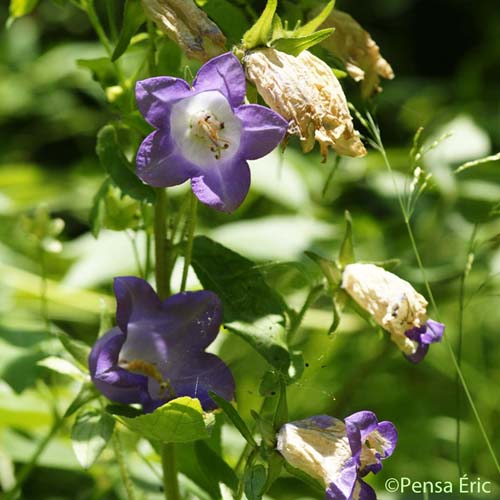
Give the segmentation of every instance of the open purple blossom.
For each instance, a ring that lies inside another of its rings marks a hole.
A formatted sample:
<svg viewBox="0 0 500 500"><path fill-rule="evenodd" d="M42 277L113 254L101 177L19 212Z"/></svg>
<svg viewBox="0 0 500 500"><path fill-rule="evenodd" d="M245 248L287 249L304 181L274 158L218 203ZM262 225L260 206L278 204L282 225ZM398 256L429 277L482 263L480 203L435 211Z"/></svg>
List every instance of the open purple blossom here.
<svg viewBox="0 0 500 500"><path fill-rule="evenodd" d="M213 410L217 406L209 396L209 390L228 400L234 399L234 381L230 370L217 356L205 352L205 348L214 340L218 333L222 318L222 308L220 300L213 292L205 291L179 293L168 298L162 302L147 282L135 277L120 277L114 279L114 289L117 302L117 326L97 340L89 356L89 367L92 380L98 390L110 400L125 404L140 403L146 413L177 397L187 396L199 399L204 410Z"/></svg>
<svg viewBox="0 0 500 500"><path fill-rule="evenodd" d="M277 449L292 466L305 472L325 485L325 500L376 500L376 495L374 491L362 478L370 472L377 473L382 469L382 461L393 453L397 442L397 431L393 424L387 421L379 422L372 411L360 411L348 417L344 421L325 415L314 416L306 419L285 424L279 431Z"/></svg>
<svg viewBox="0 0 500 500"><path fill-rule="evenodd" d="M246 86L244 71L238 59L231 53L226 53L210 60L200 68L191 88L184 80L171 77L156 77L136 82L136 98L139 109L145 118L156 130L145 138L138 151L136 160L138 176L147 184L157 187L166 187L180 184L191 178L192 190L200 201L218 210L232 212L242 203L248 192L250 184L250 172L247 160L257 159L271 152L284 137L288 124L281 116L266 107L254 104L244 105Z"/></svg>

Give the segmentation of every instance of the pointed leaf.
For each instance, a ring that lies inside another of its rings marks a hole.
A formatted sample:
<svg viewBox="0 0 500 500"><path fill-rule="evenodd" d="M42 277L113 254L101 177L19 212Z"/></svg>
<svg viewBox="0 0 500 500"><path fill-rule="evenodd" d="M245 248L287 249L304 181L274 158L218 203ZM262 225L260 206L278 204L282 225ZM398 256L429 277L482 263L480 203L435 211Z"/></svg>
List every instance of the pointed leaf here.
<svg viewBox="0 0 500 500"><path fill-rule="evenodd" d="M195 441L195 451L199 467L208 479L217 487L219 483L225 484L234 491L236 491L238 484L238 479L232 468L214 451L203 441Z"/></svg>
<svg viewBox="0 0 500 500"><path fill-rule="evenodd" d="M281 296L266 283L262 275L253 262L206 237L196 237L193 246L192 266L204 288L216 292L223 302L225 327L243 338L273 366L282 371L286 371L290 360L286 343L285 317L286 306Z"/></svg>
<svg viewBox="0 0 500 500"><path fill-rule="evenodd" d="M61 330L57 330L56 335L59 339L61 343L68 353L79 363L84 367L88 367L88 357L90 353L90 347L78 340L72 338L68 334Z"/></svg>
<svg viewBox="0 0 500 500"><path fill-rule="evenodd" d="M272 36L273 20L277 6L277 0L268 0L265 8L262 14L256 22L244 35L242 41L245 48L247 50L260 46L265 46Z"/></svg>
<svg viewBox="0 0 500 500"><path fill-rule="evenodd" d="M97 459L105 447L112 435L115 423L114 419L105 413L95 409L81 411L77 416L71 432L71 437L73 449L77 459L82 466L86 469L90 467Z"/></svg>
<svg viewBox="0 0 500 500"><path fill-rule="evenodd" d="M98 132L96 151L101 164L104 169L110 176L116 186L120 188L122 192L140 201L146 200L152 202L155 200L155 194L153 188L142 183L136 175L131 170L131 166L121 150L118 140L115 128L111 125L106 125Z"/></svg>
<svg viewBox="0 0 500 500"><path fill-rule="evenodd" d="M338 262L342 270L345 266L355 261L352 230L352 219L349 212L345 210L345 216L346 226L344 238L340 248Z"/></svg>
<svg viewBox="0 0 500 500"><path fill-rule="evenodd" d="M261 500L264 490L266 483L266 476L267 476L265 467L260 464L252 467L246 471L244 480L245 482L244 488L245 494L248 500Z"/></svg>
<svg viewBox="0 0 500 500"><path fill-rule="evenodd" d="M32 12L32 11L36 6L40 0L11 0L9 9L10 19L13 20L16 18L24 16Z"/></svg>
<svg viewBox="0 0 500 500"><path fill-rule="evenodd" d="M335 0L332 0L327 4L317 16L304 25L293 31L293 37L300 37L312 34L321 26L330 14L333 9L335 4Z"/></svg>
<svg viewBox="0 0 500 500"><path fill-rule="evenodd" d="M294 56L298 56L303 51L319 43L329 37L333 33L334 29L332 28L326 28L326 29L318 31L309 35L298 37L292 37L280 38L272 41L271 45L276 49Z"/></svg>
<svg viewBox="0 0 500 500"><path fill-rule="evenodd" d="M88 59L78 59L76 62L78 66L90 70L93 79L98 82L104 87L108 87L117 83L118 79L115 67L108 57L100 57L102 58Z"/></svg>
<svg viewBox="0 0 500 500"><path fill-rule="evenodd" d="M115 417L130 429L145 438L151 440L159 441L165 443L176 443L189 442L207 438L210 434L210 429L214 421L214 417L213 413L204 413L198 398L181 397L173 400L158 408L151 413L138 416L134 418L122 416Z"/></svg>
<svg viewBox="0 0 500 500"><path fill-rule="evenodd" d="M64 414L64 418L71 416L83 406L91 401L95 399L100 395L97 391L95 387L92 383L83 384L79 392L75 398L69 406Z"/></svg>
<svg viewBox="0 0 500 500"><path fill-rule="evenodd" d="M335 262L320 256L314 253L306 250L305 255L318 264L326 278L331 288L334 289L338 288L340 286L342 279L342 275L340 270Z"/></svg>
<svg viewBox="0 0 500 500"><path fill-rule="evenodd" d="M124 10L122 27L117 44L112 54L111 61L116 61L128 48L131 39L138 29L146 20L144 12L140 0L126 0Z"/></svg>

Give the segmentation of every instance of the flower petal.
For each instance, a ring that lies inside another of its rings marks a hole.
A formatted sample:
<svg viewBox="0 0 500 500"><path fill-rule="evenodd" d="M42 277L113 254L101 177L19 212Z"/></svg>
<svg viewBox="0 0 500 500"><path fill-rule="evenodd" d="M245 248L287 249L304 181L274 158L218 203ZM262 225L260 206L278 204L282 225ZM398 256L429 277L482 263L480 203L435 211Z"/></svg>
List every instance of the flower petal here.
<svg viewBox="0 0 500 500"><path fill-rule="evenodd" d="M413 354L404 356L411 362L416 364L423 360L427 353L431 343L441 342L444 333L445 325L436 321L429 319L424 326L417 328L413 328L405 332L406 337L418 343L416 351Z"/></svg>
<svg viewBox="0 0 500 500"><path fill-rule="evenodd" d="M193 87L196 92L211 90L218 90L228 99L233 108L238 106L243 102L246 92L246 84L244 72L242 66L237 57L230 52L228 52L210 60L202 66L193 82Z"/></svg>
<svg viewBox="0 0 500 500"><path fill-rule="evenodd" d="M114 328L97 340L93 347L89 357L89 369L92 380L98 390L110 400L126 404L147 402L150 398L147 389L147 377L129 372L117 366L119 353L126 338L123 332L118 328Z"/></svg>
<svg viewBox="0 0 500 500"><path fill-rule="evenodd" d="M201 202L221 211L228 212L232 212L239 207L247 195L250 185L250 172L249 167L246 161L238 159L204 170L203 174L191 179L192 188L194 193Z"/></svg>
<svg viewBox="0 0 500 500"><path fill-rule="evenodd" d="M146 320L160 311L161 306L161 302L152 287L144 280L130 275L125 277L118 277L114 279L114 291L117 302L117 324L126 335L129 324L138 322L142 320Z"/></svg>
<svg viewBox="0 0 500 500"><path fill-rule="evenodd" d="M168 338L169 346L185 359L192 353L202 351L211 344L218 334L222 319L222 304L218 296L210 291L199 291L195 292L186 292L174 295L165 300L162 305L162 313L169 316L171 330L177 334Z"/></svg>
<svg viewBox="0 0 500 500"><path fill-rule="evenodd" d="M353 493L352 500L377 500L376 494L372 487L362 480L363 479L358 478L358 480L355 486Z"/></svg>
<svg viewBox="0 0 500 500"><path fill-rule="evenodd" d="M141 113L148 122L155 127L160 129L168 126L170 109L171 105L178 100L188 96L192 92L189 86L184 80L171 77L155 77L136 82L136 98L138 107Z"/></svg>
<svg viewBox="0 0 500 500"><path fill-rule="evenodd" d="M174 367L170 364L167 368L167 375L175 391L177 397L184 396L188 396L199 399L202 406L205 411L213 410L219 406L209 397L209 392L214 392L221 397L229 401L234 400L235 385L233 377L229 369L223 361L214 354L204 353L196 357L189 358L189 364L178 365Z"/></svg>
<svg viewBox="0 0 500 500"><path fill-rule="evenodd" d="M349 464L345 467L334 481L330 482L326 490L325 497L328 500L351 500L357 477L357 466L354 459L350 459Z"/></svg>
<svg viewBox="0 0 500 500"><path fill-rule="evenodd" d="M384 421L379 423L376 430L372 434L379 444L384 454L383 454L381 458L387 458L391 456L397 444L398 436L397 430L393 423L388 421Z"/></svg>
<svg viewBox="0 0 500 500"><path fill-rule="evenodd" d="M376 430L378 421L375 414L370 411L361 411L351 415L344 420L346 425L346 431L354 458L355 457L359 460L362 446L371 432Z"/></svg>
<svg viewBox="0 0 500 500"><path fill-rule="evenodd" d="M271 152L283 139L286 133L288 126L288 122L277 113L266 107L254 104L239 106L235 111L236 116L241 120L243 127L240 145L240 153L243 158L252 160L257 159Z"/></svg>
<svg viewBox="0 0 500 500"><path fill-rule="evenodd" d="M167 187L181 184L197 171L195 166L185 159L182 155L177 152L170 135L164 131L155 131L146 137L139 148L136 159L136 171L139 178L145 183L155 187Z"/></svg>

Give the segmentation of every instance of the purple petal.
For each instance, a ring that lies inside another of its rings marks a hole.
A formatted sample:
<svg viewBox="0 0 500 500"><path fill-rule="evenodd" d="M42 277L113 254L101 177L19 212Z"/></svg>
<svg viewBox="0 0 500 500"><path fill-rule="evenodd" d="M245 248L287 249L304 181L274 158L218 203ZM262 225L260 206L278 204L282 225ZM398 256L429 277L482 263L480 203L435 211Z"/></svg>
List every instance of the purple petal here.
<svg viewBox="0 0 500 500"><path fill-rule="evenodd" d="M178 100L188 96L191 92L189 85L184 80L171 77L155 77L136 82L136 98L138 107L141 113L148 122L155 127L160 129L168 126L170 110L171 106Z"/></svg>
<svg viewBox="0 0 500 500"><path fill-rule="evenodd" d="M181 184L191 177L193 173L198 171L195 166L190 163L181 155L177 152L172 140L170 133L163 131L155 131L146 137L139 148L136 158L136 171L139 178L145 183L155 187L167 187Z"/></svg>
<svg viewBox="0 0 500 500"><path fill-rule="evenodd" d="M142 375L132 373L117 366L119 353L126 338L123 332L118 328L114 328L97 340L93 347L89 356L89 369L92 380L98 390L109 399L113 401L125 404L146 402L150 399L147 388L148 382L146 377Z"/></svg>
<svg viewBox="0 0 500 500"><path fill-rule="evenodd" d="M376 494L372 487L362 480L363 479L358 478L358 480L354 489L352 500L377 500Z"/></svg>
<svg viewBox="0 0 500 500"><path fill-rule="evenodd" d="M249 167L246 161L235 159L224 164L215 166L205 170L202 175L195 177L191 179L192 188L194 193L201 202L221 211L228 212L232 212L239 207L247 195L250 185L250 172Z"/></svg>
<svg viewBox="0 0 500 500"><path fill-rule="evenodd" d="M211 90L219 90L228 100L233 108L238 106L243 102L246 92L246 84L244 72L242 66L237 57L229 52L213 58L203 65L198 72L196 77L193 82L193 87L196 92Z"/></svg>
<svg viewBox="0 0 500 500"><path fill-rule="evenodd" d="M359 459L363 443L365 442L369 434L377 428L377 419L374 413L370 411L360 411L344 419L346 426L346 432L353 455L359 463Z"/></svg>
<svg viewBox="0 0 500 500"><path fill-rule="evenodd" d="M382 443L382 449L384 453L380 458L387 458L392 455L397 444L398 437L398 433L396 428L392 422L384 421L379 423L375 432L380 436Z"/></svg>
<svg viewBox="0 0 500 500"><path fill-rule="evenodd" d="M144 320L158 313L161 307L161 302L152 287L145 281L136 277L129 276L127 277L118 277L114 279L114 291L117 302L117 324L126 335L128 324Z"/></svg>
<svg viewBox="0 0 500 500"><path fill-rule="evenodd" d="M429 319L424 326L406 331L405 334L408 338L417 342L417 349L415 353L411 355L404 355L408 360L416 364L422 361L427 354L430 344L441 341L444 333L445 325L436 321Z"/></svg>
<svg viewBox="0 0 500 500"><path fill-rule="evenodd" d="M349 461L336 479L328 485L325 494L326 500L351 500L352 495L357 479L357 466L354 459L350 459Z"/></svg>
<svg viewBox="0 0 500 500"><path fill-rule="evenodd" d="M235 386L233 377L229 369L222 360L213 354L203 353L196 357L191 357L188 364L173 364L167 365L167 370L166 374L170 380L177 396L188 396L199 399L203 409L207 411L217 408L217 404L211 399L208 393L213 392L230 402L234 398Z"/></svg>
<svg viewBox="0 0 500 500"><path fill-rule="evenodd" d="M339 420L330 416L326 415L316 415L318 416L314 416L307 419L306 420L310 421L313 425L318 427L322 429L325 429L329 427L334 426L339 422Z"/></svg>
<svg viewBox="0 0 500 500"><path fill-rule="evenodd" d="M198 352L203 350L211 344L218 334L222 320L222 304L218 296L210 291L198 291L196 292L186 292L174 295L165 300L162 306L162 312L169 317L171 331L175 331L175 339L172 335L168 337L169 346L185 359L193 352Z"/></svg>
<svg viewBox="0 0 500 500"><path fill-rule="evenodd" d="M251 105L242 105L235 110L235 114L241 121L243 126L240 147L240 154L243 158L253 160L264 156L272 151L283 139L288 127L288 122L278 114L272 110L263 106L253 104Z"/></svg>

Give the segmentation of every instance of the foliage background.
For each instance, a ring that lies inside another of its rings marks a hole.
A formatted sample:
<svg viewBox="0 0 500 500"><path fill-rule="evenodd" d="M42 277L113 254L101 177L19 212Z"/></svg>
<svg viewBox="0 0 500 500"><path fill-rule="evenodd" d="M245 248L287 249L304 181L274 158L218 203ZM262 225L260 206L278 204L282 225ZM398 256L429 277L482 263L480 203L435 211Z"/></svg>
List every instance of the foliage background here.
<svg viewBox="0 0 500 500"><path fill-rule="evenodd" d="M40 318L40 258L20 226L20 218L42 203L65 222L62 252L47 260L49 316L61 329L91 344L96 335L102 311L114 312L110 285L112 276L137 273L131 243L122 232L103 231L97 241L89 232L89 209L103 176L94 151L96 132L112 118L99 85L74 61L104 55L85 16L69 3L45 1L29 16L0 31L0 335L0 480L5 488L12 480L12 467L27 462L51 423L51 401L64 409L77 392L77 382L36 364L43 358L61 352L59 344L47 334ZM417 128L424 125L428 143L449 130L455 133L428 156L425 165L434 175L433 186L420 201L413 221L419 247L451 341L456 345L460 314L460 279L466 264L473 227L478 224L473 267L467 279L464 310L463 371L495 450L500 449L500 348L498 343L500 267L498 210L491 210L500 201L499 166L492 162L453 176L456 165L500 150L500 101L496 76L500 73L500 47L497 42L500 11L494 1L436 0L377 0L362 3L339 0L337 7L351 13L371 33L396 71L396 80L384 83L384 92L376 98L377 116L389 155L399 173L407 174L409 145ZM293 141L282 158L270 157L254 163L252 190L245 204L232 216L201 209L199 231L261 263L269 283L287 295L291 303L299 306L305 295L306 275L319 277L302 252L308 250L333 257L342 235L344 209L353 214L357 257L366 260L402 259L396 272L424 290L389 177L376 151L361 160L344 160L324 190L333 159L323 166L318 154L302 155ZM401 435L396 454L371 482L384 499L383 486L385 478L406 476L416 480L455 481L458 476L455 442L457 377L445 346L434 346L425 362L415 367L406 362L396 349L353 315L345 314L338 332L331 339L325 334L331 319L328 300L322 298L309 312L294 346L305 351L305 376L290 390L291 416L295 419L326 412L341 417L361 409L372 409L379 417L395 422ZM68 426L46 449L25 486L25 499L70 499L124 498L113 454L107 450L93 468L84 472L73 457ZM250 424L250 409L259 407L258 383L267 365L240 340L227 334L216 348L232 368L238 383L238 404ZM470 476L498 482L495 469L468 405L462 403L461 469ZM207 0L204 7L230 37L238 38L249 25L243 1ZM134 451L128 455L133 477L148 498L156 498L160 482ZM274 485L270 496L277 499L315 498L307 487L286 476ZM234 465L242 445L235 431L225 430L225 458ZM172 44L166 48L165 71L182 73L185 62ZM188 452L180 464L185 474L203 484L203 473ZM293 19L297 3L281 1L282 17ZM153 452L139 442L140 453L156 466ZM358 103L357 88L346 81L348 97ZM123 435L131 451L137 444L132 435ZM1 2L0 20L7 19L7 2ZM247 2L259 13L264 2ZM285 262L301 261L300 271ZM140 48L128 58L141 57ZM138 236L139 252L144 241Z"/></svg>

